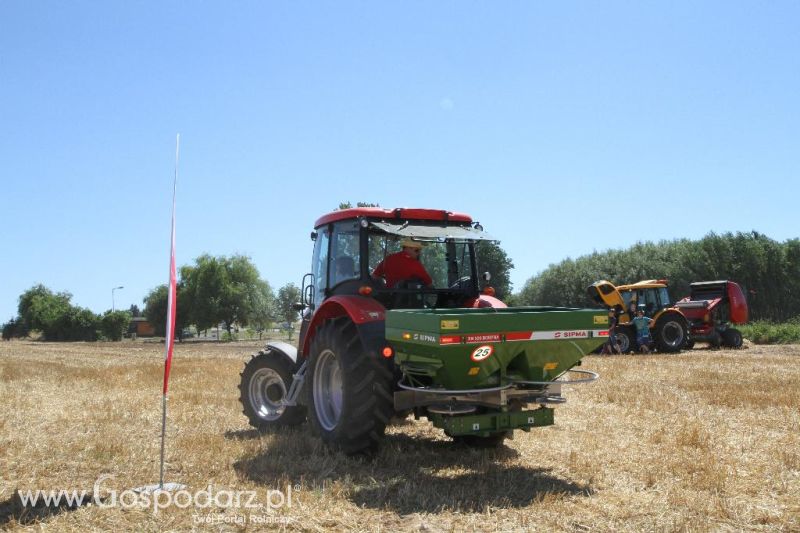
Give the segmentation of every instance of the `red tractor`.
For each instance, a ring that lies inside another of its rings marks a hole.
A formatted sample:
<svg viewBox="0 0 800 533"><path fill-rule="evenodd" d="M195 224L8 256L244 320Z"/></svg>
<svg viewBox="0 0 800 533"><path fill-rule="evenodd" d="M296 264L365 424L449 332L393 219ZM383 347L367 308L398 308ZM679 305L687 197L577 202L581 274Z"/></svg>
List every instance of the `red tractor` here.
<svg viewBox="0 0 800 533"><path fill-rule="evenodd" d="M747 323L748 317L748 305L743 292L739 285L732 281L722 280L718 281L695 282L690 284L690 295L675 304L688 320L690 327L690 334L689 341L686 347L691 348L697 342L708 342L713 348L721 345L732 348L740 348L743 343L742 332L730 326Z"/></svg>
<svg viewBox="0 0 800 533"><path fill-rule="evenodd" d="M477 241L493 239L467 214L427 209L352 208L332 212L317 219L311 237L315 243L312 260L312 272L303 276L302 301L298 306L302 319L298 347L282 342L272 342L246 364L241 377L240 398L251 425L257 428L298 425L308 419L314 432L329 446L351 453L370 448L378 443L391 416L395 414L393 393L400 376L392 359L386 354L385 317L388 309L409 308L506 308L503 302L481 291L480 282L490 280L487 274L479 275L475 250ZM422 261L434 282L428 286L413 278L391 288L371 274L387 255L400 250L401 239L413 239L426 243Z"/></svg>

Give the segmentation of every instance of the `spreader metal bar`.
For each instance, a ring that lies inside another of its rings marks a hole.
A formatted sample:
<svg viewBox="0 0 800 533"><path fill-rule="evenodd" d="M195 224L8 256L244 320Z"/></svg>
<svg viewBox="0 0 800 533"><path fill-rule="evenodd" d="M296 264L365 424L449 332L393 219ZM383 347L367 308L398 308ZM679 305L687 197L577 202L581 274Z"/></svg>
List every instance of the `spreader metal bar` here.
<svg viewBox="0 0 800 533"><path fill-rule="evenodd" d="M572 385L585 383L589 383L595 381L599 378L599 374L595 372L587 370L571 369L566 371L563 375L570 372L572 372L587 375L590 377L573 380L559 381L561 380L553 381L536 381L514 380L513 384L536 385L550 385L554 384L563 385Z"/></svg>

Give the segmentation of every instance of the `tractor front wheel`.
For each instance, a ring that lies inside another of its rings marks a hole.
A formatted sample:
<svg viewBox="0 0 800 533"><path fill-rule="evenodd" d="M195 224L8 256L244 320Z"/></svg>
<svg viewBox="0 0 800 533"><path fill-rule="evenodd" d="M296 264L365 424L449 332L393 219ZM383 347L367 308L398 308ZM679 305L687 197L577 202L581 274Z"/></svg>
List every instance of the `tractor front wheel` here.
<svg viewBox="0 0 800 533"><path fill-rule="evenodd" d="M268 349L260 352L252 357L246 364L241 376L240 388L240 401L243 407L243 412L249 421L250 425L261 431L265 431L272 427L279 427L299 425L305 421L305 408L299 405L293 406L284 406L283 402L291 385L293 378L293 368L289 361L282 355Z"/></svg>
<svg viewBox="0 0 800 533"><path fill-rule="evenodd" d="M657 347L659 351L672 353L680 351L684 346L688 338L688 329L684 320L676 314L670 313L658 319L655 326L653 336Z"/></svg>
<svg viewBox="0 0 800 533"><path fill-rule="evenodd" d="M722 343L724 346L736 349L740 348L743 344L743 338L741 333L739 330L732 328L727 328L722 334Z"/></svg>
<svg viewBox="0 0 800 533"><path fill-rule="evenodd" d="M618 329L615 335L615 338L622 354L626 354L637 349L636 341L636 337L632 328L628 327L623 327Z"/></svg>
<svg viewBox="0 0 800 533"><path fill-rule="evenodd" d="M330 447L351 454L362 452L377 446L393 413L392 372L383 360L369 355L363 348L355 325L346 316L327 321L316 330L311 344L306 383L307 404L309 409L309 418L313 431Z"/></svg>

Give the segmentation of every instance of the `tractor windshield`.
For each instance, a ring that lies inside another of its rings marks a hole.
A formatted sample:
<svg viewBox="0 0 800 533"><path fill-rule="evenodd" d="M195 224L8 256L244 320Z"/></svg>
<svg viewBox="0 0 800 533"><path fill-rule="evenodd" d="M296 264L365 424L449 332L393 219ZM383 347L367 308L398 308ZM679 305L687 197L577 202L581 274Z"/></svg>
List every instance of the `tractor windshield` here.
<svg viewBox="0 0 800 533"><path fill-rule="evenodd" d="M425 242L419 259L427 272L431 277L435 288L450 288L455 285L472 283L473 277L472 243L467 241L459 242L451 240ZM374 272L377 267L387 256L401 251L401 236L379 232L370 232L368 241L369 259L369 271Z"/></svg>

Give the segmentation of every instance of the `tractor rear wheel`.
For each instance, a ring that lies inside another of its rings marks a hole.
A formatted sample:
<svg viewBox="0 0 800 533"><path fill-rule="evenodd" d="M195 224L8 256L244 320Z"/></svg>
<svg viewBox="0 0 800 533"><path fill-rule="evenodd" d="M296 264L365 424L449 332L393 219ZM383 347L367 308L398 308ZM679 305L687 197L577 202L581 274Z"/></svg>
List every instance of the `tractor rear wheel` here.
<svg viewBox="0 0 800 533"><path fill-rule="evenodd" d="M654 340L659 351L672 353L680 351L684 346L688 338L688 329L684 320L676 313L668 313L658 319L654 328Z"/></svg>
<svg viewBox="0 0 800 533"><path fill-rule="evenodd" d="M305 407L299 405L293 406L283 406L282 402L286 396L293 379L293 369L289 361L282 355L268 349L252 356L245 366L241 374L240 391L240 401L243 407L243 412L249 421L250 425L261 431L265 431L273 427L279 427L299 425L305 421L306 416Z"/></svg>
<svg viewBox="0 0 800 533"><path fill-rule="evenodd" d="M383 360L369 355L363 348L355 324L345 316L327 321L316 330L311 345L306 381L306 390L310 424L314 432L330 447L352 455L377 447L393 414L392 371Z"/></svg>
<svg viewBox="0 0 800 533"><path fill-rule="evenodd" d="M736 349L740 348L743 344L743 338L741 333L739 330L732 328L727 328L722 334L722 343L724 346Z"/></svg>

